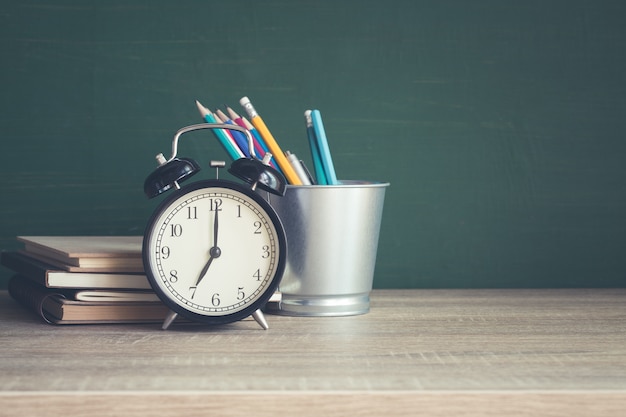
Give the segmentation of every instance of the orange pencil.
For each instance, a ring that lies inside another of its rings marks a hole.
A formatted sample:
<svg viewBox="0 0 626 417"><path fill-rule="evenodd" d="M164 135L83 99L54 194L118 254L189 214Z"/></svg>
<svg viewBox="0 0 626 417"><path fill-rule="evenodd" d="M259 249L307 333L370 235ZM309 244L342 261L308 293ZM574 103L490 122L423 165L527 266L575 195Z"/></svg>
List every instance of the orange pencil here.
<svg viewBox="0 0 626 417"><path fill-rule="evenodd" d="M257 130L265 142L270 152L276 161L289 183L293 185L302 185L302 182L276 141L265 124L262 118L258 114L247 96L240 99L240 103L250 118L251 122Z"/></svg>

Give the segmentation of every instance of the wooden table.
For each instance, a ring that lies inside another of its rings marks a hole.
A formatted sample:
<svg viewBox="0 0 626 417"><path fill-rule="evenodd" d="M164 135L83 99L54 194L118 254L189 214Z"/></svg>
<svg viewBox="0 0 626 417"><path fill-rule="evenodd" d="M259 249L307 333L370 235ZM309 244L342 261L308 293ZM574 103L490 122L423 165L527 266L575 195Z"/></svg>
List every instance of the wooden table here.
<svg viewBox="0 0 626 417"><path fill-rule="evenodd" d="M139 415L143 416L198 415L233 416L461 416L626 416L626 289L559 290L375 290L370 314L340 318L302 318L267 315L271 329L264 331L250 320L219 327L175 326L164 332L158 325L98 325L52 326L43 323L15 303L5 292L0 292L0 416L56 416Z"/></svg>

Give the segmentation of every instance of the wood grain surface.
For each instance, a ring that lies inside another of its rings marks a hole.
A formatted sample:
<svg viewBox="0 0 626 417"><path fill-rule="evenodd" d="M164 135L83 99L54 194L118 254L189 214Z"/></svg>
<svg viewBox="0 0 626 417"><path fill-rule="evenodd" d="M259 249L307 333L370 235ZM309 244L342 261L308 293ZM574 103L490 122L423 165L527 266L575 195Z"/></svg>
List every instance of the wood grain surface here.
<svg viewBox="0 0 626 417"><path fill-rule="evenodd" d="M52 326L41 323L2 293L0 300L0 415L30 415L46 408L48 415L156 415L199 414L265 416L283 412L300 416L319 415L510 415L519 416L554 415L620 415L626 408L626 289L560 290L374 290L370 314L338 318L301 318L268 315L270 330L262 331L252 319L220 327L178 325L165 332L156 325L132 325Z"/></svg>

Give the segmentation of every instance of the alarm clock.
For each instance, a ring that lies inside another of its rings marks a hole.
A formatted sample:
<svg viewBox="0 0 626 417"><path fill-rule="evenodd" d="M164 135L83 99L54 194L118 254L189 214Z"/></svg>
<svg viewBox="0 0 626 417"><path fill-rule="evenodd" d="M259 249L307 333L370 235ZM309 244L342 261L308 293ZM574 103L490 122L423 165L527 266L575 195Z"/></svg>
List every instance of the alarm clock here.
<svg viewBox="0 0 626 417"><path fill-rule="evenodd" d="M171 312L164 320L162 328L166 330L179 315L191 321L209 324L223 324L233 322L252 316L264 330L269 327L261 310L276 290L285 268L287 251L285 231L278 215L257 190L263 190L280 196L284 195L286 182L282 174L269 165L270 153L261 160L255 155L250 132L236 125L213 123L186 126L176 132L172 144L172 155L168 160L161 154L157 155L158 168L145 179L144 190L149 199L170 191L151 216L145 229L142 251L145 272L152 288ZM211 166L216 169L216 178L196 181L181 187L181 183L200 171L199 163L189 158L177 157L178 141L183 134L200 129L228 129L242 131L247 136L251 157L236 159L227 170L237 178L243 180L243 184L219 178L219 169L225 166L224 162L212 161Z"/></svg>

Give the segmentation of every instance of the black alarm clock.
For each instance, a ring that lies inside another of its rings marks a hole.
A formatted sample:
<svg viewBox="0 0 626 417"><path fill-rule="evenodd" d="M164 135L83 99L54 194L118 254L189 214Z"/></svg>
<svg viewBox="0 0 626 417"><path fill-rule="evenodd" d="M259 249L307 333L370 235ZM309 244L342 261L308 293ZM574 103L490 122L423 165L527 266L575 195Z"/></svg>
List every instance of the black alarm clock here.
<svg viewBox="0 0 626 417"><path fill-rule="evenodd" d="M269 327L261 310L276 290L285 268L286 260L286 236L281 222L275 211L257 189L284 196L286 182L282 174L268 164L270 153L261 161L254 153L250 133L245 129L229 124L207 123L184 127L177 132L172 143L172 156L166 160L162 154L157 155L158 167L145 181L144 190L148 197L152 198L170 190L168 195L158 206L150 218L145 229L142 250L145 272L152 288L171 312L164 321L162 328L166 330L179 314L192 321L210 324L230 323L251 316L265 329ZM177 158L178 139L185 133L202 129L233 129L246 133L252 157L234 160L228 171L234 176L243 180L243 184L231 181L219 179L219 168L225 166L225 162L213 161L211 166L216 168L217 174L215 179L197 181L181 187L181 183L200 171L200 166L191 158Z"/></svg>

